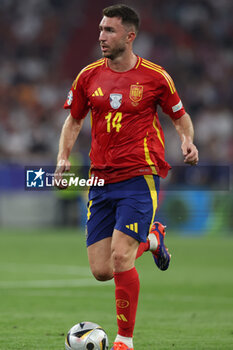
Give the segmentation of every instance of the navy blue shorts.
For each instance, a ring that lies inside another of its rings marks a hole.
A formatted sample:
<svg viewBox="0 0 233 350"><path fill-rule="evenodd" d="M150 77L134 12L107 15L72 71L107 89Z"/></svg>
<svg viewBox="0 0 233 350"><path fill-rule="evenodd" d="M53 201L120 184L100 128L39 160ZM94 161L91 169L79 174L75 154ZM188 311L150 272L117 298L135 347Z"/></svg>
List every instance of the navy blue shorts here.
<svg viewBox="0 0 233 350"><path fill-rule="evenodd" d="M108 237L111 237L114 229L119 230L141 242L146 242L147 236L153 223L158 203L159 183L159 177L155 175L147 175L143 176L140 176L116 183L107 184L101 187L91 187L89 193L89 197L87 219L87 246Z"/></svg>

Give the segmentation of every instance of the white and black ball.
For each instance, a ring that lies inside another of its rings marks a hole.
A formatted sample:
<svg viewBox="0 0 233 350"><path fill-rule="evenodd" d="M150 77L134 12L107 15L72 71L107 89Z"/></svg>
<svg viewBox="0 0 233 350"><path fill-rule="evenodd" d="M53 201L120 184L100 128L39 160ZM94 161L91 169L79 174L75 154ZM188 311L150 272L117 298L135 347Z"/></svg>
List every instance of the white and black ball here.
<svg viewBox="0 0 233 350"><path fill-rule="evenodd" d="M95 323L89 322L80 322L72 327L69 331L66 337L65 342L65 346L66 350L108 350L109 345L108 340L107 334L105 332L102 327Z"/></svg>

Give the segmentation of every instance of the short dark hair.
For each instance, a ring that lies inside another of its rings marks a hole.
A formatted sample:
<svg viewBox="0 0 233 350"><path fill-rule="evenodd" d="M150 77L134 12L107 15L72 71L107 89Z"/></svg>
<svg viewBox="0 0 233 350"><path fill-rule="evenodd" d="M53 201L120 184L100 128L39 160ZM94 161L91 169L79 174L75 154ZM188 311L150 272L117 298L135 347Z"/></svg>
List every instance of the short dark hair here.
<svg viewBox="0 0 233 350"><path fill-rule="evenodd" d="M140 22L139 15L137 14L135 10L123 4L116 4L103 9L103 15L107 17L117 17L121 18L122 22L122 24L129 24L134 26L137 34L137 31L138 33Z"/></svg>

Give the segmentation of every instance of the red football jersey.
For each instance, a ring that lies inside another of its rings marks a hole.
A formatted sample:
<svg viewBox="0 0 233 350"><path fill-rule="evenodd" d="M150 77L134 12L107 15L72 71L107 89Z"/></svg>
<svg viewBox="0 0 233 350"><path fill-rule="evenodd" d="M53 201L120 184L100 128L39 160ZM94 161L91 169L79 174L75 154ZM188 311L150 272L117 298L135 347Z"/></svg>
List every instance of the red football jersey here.
<svg viewBox="0 0 233 350"><path fill-rule="evenodd" d="M172 79L163 68L138 56L137 63L133 69L125 72L118 72L111 70L108 66L108 60L104 58L89 65L82 70L74 81L63 108L70 108L72 117L78 119L84 118L91 109L92 138L90 155L91 163L91 174L104 179L106 183L118 182L136 176L148 174L156 174L162 177L166 177L168 170L172 167L164 160L164 135L157 115L157 106L160 105L163 111L173 119L177 119L184 115L185 111L176 90Z"/></svg>

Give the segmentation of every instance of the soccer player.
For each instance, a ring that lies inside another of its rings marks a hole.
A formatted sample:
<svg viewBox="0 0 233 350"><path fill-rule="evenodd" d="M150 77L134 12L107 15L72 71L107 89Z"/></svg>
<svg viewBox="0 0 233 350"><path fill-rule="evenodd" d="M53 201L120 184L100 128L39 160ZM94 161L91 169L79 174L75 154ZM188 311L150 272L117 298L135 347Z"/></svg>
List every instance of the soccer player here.
<svg viewBox="0 0 233 350"><path fill-rule="evenodd" d="M113 5L103 10L103 17L99 26L99 40L103 58L83 68L74 81L64 106L71 111L64 124L60 138L56 175L58 179L70 168L68 157L83 125L83 121L89 110L91 111L92 139L90 155L92 176L104 179L106 184L102 187L91 187L89 193L87 224L87 251L91 270L96 279L104 281L114 278L118 332L112 350L133 350L133 336L139 291L139 277L135 267L135 259L145 251L150 250L158 267L162 270L167 270L170 260L170 256L164 244L164 227L158 222L153 224L157 206L160 177L165 178L170 167L164 158L164 137L157 113L157 106L160 105L163 111L169 115L181 139L181 147L185 163L193 165L198 163L198 152L193 142L194 131L190 117L185 111L172 79L162 67L136 55L132 46L139 28L139 17L134 10L124 5Z"/></svg>

